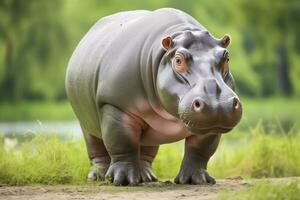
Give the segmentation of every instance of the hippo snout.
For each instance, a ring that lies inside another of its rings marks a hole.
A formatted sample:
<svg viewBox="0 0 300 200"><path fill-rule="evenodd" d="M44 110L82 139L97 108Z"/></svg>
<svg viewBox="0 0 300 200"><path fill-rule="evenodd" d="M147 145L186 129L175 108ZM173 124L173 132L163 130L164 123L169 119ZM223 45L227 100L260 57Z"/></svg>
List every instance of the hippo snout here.
<svg viewBox="0 0 300 200"><path fill-rule="evenodd" d="M222 87L215 85L215 82L211 81L211 83L208 87L204 85L204 89L199 92L199 88L195 87L182 98L179 104L179 115L181 119L184 123L189 131L196 134L203 134L209 132L219 132L224 133L229 131L240 121L242 114L242 106L240 101L236 94L232 90L227 87Z"/></svg>
<svg viewBox="0 0 300 200"><path fill-rule="evenodd" d="M232 97L228 99L227 100L227 101L219 103L219 105L218 105L220 108L225 110L225 112L229 114L239 112L241 111L241 105L240 100L236 97ZM200 98L195 98L197 99L194 99L191 106L192 106L192 111L196 113L204 114L205 115L210 114L207 112L213 111L213 107L208 104ZM218 107L217 109L219 109Z"/></svg>

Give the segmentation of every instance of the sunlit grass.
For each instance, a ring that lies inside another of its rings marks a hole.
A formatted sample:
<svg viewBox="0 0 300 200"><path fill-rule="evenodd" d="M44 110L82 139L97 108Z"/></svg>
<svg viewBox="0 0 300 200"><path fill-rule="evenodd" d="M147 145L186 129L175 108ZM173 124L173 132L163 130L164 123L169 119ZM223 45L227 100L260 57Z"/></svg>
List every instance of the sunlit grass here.
<svg viewBox="0 0 300 200"><path fill-rule="evenodd" d="M64 141L60 139L55 135L47 137L48 136L37 135L32 141L24 142L19 149L14 150L1 148L0 151L0 183L12 185L38 184L63 184L70 183L79 184L86 181L86 174L89 168L89 164L83 140L77 141Z"/></svg>
<svg viewBox="0 0 300 200"><path fill-rule="evenodd" d="M220 145L214 157L210 161L208 169L209 173L217 178L221 178L241 176L245 178L279 177L294 176L300 176L300 132L292 134L266 134L259 126L248 133L235 131L229 135L224 135ZM37 184L79 184L86 183L86 177L89 166L85 145L83 140L63 140L55 135L49 136L37 135L33 140L21 143L20 147L11 149L5 148L1 144L0 153L0 184L16 185ZM167 179L172 180L177 175L183 154L183 142L172 144L162 145L156 159L153 164L154 173L161 179Z"/></svg>
<svg viewBox="0 0 300 200"><path fill-rule="evenodd" d="M230 176L242 176L248 178L277 177L296 176L300 176L300 147L299 143L300 139L300 133L296 134L286 134L280 133L276 134L268 134L264 133L261 125L252 130L248 136L241 132L236 132L232 134L241 135L239 139L231 139L223 141L216 154L212 159L209 165L209 171L217 177L224 178Z"/></svg>
<svg viewBox="0 0 300 200"><path fill-rule="evenodd" d="M240 200L290 200L294 200L299 199L300 195L300 181L294 180L291 181L287 183L275 183L275 184L268 181L261 181L263 182L256 183L252 186L251 186L240 192L225 192L219 195L218 199L221 200L233 200L231 199Z"/></svg>
<svg viewBox="0 0 300 200"><path fill-rule="evenodd" d="M258 126L249 132L232 131L233 132L223 136L221 143L217 151L210 161L208 166L208 170L211 175L217 178L223 178L241 176L245 178L281 177L294 176L300 176L300 147L299 143L300 139L300 132L291 134L285 134L281 133L275 134L267 134L259 124ZM175 176L179 169L182 157L183 143L178 143L180 144L163 145L153 165L154 170L160 178L172 178ZM166 170L162 170L164 166Z"/></svg>
<svg viewBox="0 0 300 200"><path fill-rule="evenodd" d="M155 174L159 179L174 179L178 172L180 167L181 162L183 155L183 150L184 142L182 141L177 143L161 145L158 154L155 159L152 166Z"/></svg>

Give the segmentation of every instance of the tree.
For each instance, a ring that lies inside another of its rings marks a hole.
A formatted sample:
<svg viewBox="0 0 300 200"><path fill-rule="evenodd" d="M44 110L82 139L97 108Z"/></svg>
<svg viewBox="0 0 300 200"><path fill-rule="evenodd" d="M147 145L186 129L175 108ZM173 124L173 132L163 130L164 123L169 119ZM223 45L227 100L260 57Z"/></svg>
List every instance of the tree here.
<svg viewBox="0 0 300 200"><path fill-rule="evenodd" d="M248 49L249 53L256 54L260 54L256 64L255 63L257 69L261 74L261 83L264 87L265 94L271 94L275 91L269 90L275 85L277 85L277 90L280 94L288 96L293 94L293 88L290 76L290 60L289 55L293 52L288 52L294 49L290 43L290 39L296 37L300 34L299 29L300 9L300 4L298 1L290 0L287 1L283 0L279 0L275 1L271 0L259 1L261 0L250 1L242 1L241 7L244 13L245 21L244 31L248 33L246 40L250 40L253 44L253 48Z"/></svg>
<svg viewBox="0 0 300 200"><path fill-rule="evenodd" d="M12 100L19 100L26 97L29 98L42 98L46 95L42 92L32 89L35 85L35 75L39 69L44 69L46 71L54 57L60 54L59 49L64 46L66 40L61 17L61 1L57 0L50 1L44 0L30 0L26 1L18 0L4 0L0 2L0 40L3 41L4 55L4 59L3 63L4 67L4 75L1 84L1 99ZM47 77L47 74L40 74L37 76L43 76Z"/></svg>

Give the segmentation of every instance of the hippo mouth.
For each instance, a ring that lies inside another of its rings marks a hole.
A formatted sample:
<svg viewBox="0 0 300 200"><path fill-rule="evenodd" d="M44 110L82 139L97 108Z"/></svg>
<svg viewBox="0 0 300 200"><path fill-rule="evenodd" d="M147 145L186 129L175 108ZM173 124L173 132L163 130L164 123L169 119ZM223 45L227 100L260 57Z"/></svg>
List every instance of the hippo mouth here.
<svg viewBox="0 0 300 200"><path fill-rule="evenodd" d="M188 130L190 132L196 134L202 134L211 133L209 132L214 133L226 133L232 130L232 127L224 127L218 126L206 127L202 128L204 127L199 128L201 127L190 126L187 124L185 124L185 126Z"/></svg>

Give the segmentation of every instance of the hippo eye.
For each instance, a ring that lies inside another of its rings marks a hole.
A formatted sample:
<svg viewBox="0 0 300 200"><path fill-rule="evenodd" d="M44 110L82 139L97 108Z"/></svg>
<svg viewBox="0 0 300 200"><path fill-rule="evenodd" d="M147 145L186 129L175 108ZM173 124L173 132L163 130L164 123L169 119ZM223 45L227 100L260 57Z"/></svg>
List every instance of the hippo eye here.
<svg viewBox="0 0 300 200"><path fill-rule="evenodd" d="M182 63L181 58L177 58L179 57L175 58L176 65L181 65Z"/></svg>
<svg viewBox="0 0 300 200"><path fill-rule="evenodd" d="M177 54L174 59L175 69L178 72L185 72L189 69L188 68L185 61L184 56L181 54Z"/></svg>

